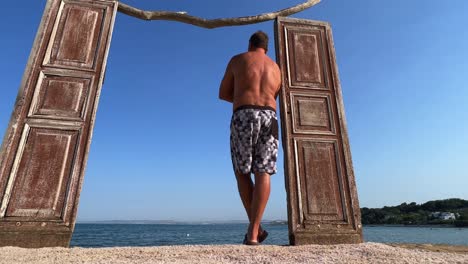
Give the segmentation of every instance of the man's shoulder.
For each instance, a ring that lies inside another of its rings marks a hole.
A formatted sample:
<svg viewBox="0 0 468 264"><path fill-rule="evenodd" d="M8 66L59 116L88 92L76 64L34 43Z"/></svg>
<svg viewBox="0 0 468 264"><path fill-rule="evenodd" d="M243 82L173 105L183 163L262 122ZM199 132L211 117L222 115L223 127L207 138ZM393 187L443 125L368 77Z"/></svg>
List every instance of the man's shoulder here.
<svg viewBox="0 0 468 264"><path fill-rule="evenodd" d="M241 53L232 57L229 63L230 67L239 67L237 66L241 64L247 59L246 57L246 53Z"/></svg>
<svg viewBox="0 0 468 264"><path fill-rule="evenodd" d="M267 61L271 64L276 64L276 62L266 54L265 55L266 61Z"/></svg>
<svg viewBox="0 0 468 264"><path fill-rule="evenodd" d="M230 59L233 60L239 60L245 58L247 56L247 52L243 52L245 53L240 53L236 55L235 55Z"/></svg>
<svg viewBox="0 0 468 264"><path fill-rule="evenodd" d="M279 66L276 61L275 61L268 56L265 57L267 57L266 61L268 62L269 67L270 67L278 71L279 71Z"/></svg>

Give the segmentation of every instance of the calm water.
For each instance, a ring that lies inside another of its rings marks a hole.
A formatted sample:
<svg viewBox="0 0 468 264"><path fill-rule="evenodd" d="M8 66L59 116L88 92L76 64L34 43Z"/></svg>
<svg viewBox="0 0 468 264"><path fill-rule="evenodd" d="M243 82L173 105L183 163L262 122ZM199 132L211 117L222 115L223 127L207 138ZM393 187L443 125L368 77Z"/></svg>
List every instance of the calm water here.
<svg viewBox="0 0 468 264"><path fill-rule="evenodd" d="M140 225L128 224L77 224L75 230L70 246L83 247L106 247L129 246L159 246L163 245L226 244L237 244L241 243L246 229L246 224L230 224L184 225L180 224L174 225L142 224ZM391 243L424 243L443 244L468 245L468 228L418 227L395 227L368 226L364 227L364 241ZM264 225L270 235L264 244L283 245L288 245L288 231L286 225Z"/></svg>

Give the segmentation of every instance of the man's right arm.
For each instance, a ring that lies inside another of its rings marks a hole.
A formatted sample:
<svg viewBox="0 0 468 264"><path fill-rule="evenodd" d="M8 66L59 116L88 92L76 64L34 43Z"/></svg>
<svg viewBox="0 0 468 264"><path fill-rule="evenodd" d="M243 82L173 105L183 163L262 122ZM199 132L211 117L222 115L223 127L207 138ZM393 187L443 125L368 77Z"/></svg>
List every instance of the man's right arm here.
<svg viewBox="0 0 468 264"><path fill-rule="evenodd" d="M227 68L222 81L221 82L219 90L219 99L227 101L232 103L233 102L234 94L234 76L232 71L233 57L228 64Z"/></svg>

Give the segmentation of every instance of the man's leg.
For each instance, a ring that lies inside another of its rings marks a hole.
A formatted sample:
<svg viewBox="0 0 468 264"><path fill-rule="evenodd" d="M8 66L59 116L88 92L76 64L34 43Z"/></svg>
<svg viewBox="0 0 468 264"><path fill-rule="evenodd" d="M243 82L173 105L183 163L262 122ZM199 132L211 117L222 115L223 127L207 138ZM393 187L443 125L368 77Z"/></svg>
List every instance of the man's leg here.
<svg viewBox="0 0 468 264"><path fill-rule="evenodd" d="M249 220L249 228L250 228L252 221L252 205L254 190L255 187L250 175L250 173L246 174L238 173L236 173L236 177L238 186L238 190L244 207ZM258 235L260 235L263 231L261 224L258 229Z"/></svg>
<svg viewBox="0 0 468 264"><path fill-rule="evenodd" d="M242 202L247 214L249 220L249 224L251 221L251 207L254 189L254 185L249 172L248 174L243 174L239 172L236 172L236 177L237 181L238 189Z"/></svg>
<svg viewBox="0 0 468 264"><path fill-rule="evenodd" d="M249 228L248 239L251 241L258 241L258 234L260 230L260 226L261 220L269 198L270 192L270 175L266 173L255 173L255 185L254 189L252 202L251 207L251 219Z"/></svg>

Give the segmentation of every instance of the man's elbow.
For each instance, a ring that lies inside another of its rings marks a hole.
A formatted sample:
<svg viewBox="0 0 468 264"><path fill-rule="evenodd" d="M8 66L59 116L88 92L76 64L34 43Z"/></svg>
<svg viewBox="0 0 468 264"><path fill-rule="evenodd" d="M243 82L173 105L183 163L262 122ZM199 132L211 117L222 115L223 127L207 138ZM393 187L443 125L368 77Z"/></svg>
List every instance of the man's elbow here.
<svg viewBox="0 0 468 264"><path fill-rule="evenodd" d="M219 99L232 103L233 101L233 100L232 96L228 96L221 94L219 94Z"/></svg>
<svg viewBox="0 0 468 264"><path fill-rule="evenodd" d="M220 97L220 99L226 101L230 103L233 103L233 99L232 98Z"/></svg>

